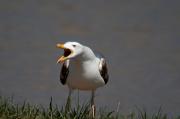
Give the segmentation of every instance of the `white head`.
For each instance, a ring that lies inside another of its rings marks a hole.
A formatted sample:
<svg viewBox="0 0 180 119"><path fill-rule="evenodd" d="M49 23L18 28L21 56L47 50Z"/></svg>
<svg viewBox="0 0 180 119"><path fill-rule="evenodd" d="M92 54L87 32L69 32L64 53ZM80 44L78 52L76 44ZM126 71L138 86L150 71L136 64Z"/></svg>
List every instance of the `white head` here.
<svg viewBox="0 0 180 119"><path fill-rule="evenodd" d="M73 58L79 55L83 52L83 45L79 44L81 43L75 42L67 42L63 44L57 44L57 47L63 49L64 49L64 53L63 56L62 56L58 59L57 63L62 62L63 62L68 59Z"/></svg>

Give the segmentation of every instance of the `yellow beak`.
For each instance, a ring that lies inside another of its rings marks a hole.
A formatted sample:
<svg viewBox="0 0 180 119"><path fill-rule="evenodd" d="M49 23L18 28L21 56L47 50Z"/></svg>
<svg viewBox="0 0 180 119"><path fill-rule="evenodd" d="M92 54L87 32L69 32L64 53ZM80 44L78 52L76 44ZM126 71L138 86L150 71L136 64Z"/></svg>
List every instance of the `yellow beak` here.
<svg viewBox="0 0 180 119"><path fill-rule="evenodd" d="M63 63L67 58L63 56L61 56L57 61L57 63ZM58 48L65 49L64 44L57 44L56 47Z"/></svg>
<svg viewBox="0 0 180 119"><path fill-rule="evenodd" d="M59 48L64 49L64 44L56 44L56 47Z"/></svg>

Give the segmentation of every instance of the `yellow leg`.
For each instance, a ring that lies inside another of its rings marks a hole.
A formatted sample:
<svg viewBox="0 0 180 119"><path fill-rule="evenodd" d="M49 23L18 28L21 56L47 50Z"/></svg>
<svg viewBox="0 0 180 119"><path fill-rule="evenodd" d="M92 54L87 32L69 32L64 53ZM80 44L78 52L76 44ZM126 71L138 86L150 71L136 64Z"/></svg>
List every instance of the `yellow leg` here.
<svg viewBox="0 0 180 119"><path fill-rule="evenodd" d="M72 89L69 89L69 92L68 97L66 103L65 110L65 114L68 114L66 113L70 111L71 103L71 97Z"/></svg>
<svg viewBox="0 0 180 119"><path fill-rule="evenodd" d="M93 93L95 93L93 89L92 94L91 101L91 105L92 117L95 118L95 114L96 110L94 102L94 98L95 94Z"/></svg>

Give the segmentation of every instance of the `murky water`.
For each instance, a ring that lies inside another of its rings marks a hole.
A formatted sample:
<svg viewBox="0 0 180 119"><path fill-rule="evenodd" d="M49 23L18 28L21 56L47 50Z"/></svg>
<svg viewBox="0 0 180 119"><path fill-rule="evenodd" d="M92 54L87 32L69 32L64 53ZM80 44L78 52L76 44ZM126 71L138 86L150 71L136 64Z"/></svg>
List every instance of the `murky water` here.
<svg viewBox="0 0 180 119"><path fill-rule="evenodd" d="M59 75L60 65L55 64L58 57L63 52L55 47L56 43L68 41L78 41L95 49L103 53L107 58L109 67L110 79L109 83L104 87L99 89L96 93L96 104L101 107L108 106L114 110L120 101L120 111L125 112L130 112L135 106L146 107L151 111L157 110L159 106L163 107L165 112L172 114L180 114L180 33L180 9L178 0L169 1L165 0L138 1L124 0L115 0L111 1L105 0L93 0L89 1L77 0L78 1L68 0L64 1L60 0L19 0L15 1L1 0L0 9L0 92L4 95L15 95L17 101L27 99L29 102L47 105L51 95L57 104L64 105L67 94L67 88L61 85L59 81ZM89 99L89 95L84 92L80 92L80 99L83 103ZM77 99L77 92L75 92L72 99Z"/></svg>

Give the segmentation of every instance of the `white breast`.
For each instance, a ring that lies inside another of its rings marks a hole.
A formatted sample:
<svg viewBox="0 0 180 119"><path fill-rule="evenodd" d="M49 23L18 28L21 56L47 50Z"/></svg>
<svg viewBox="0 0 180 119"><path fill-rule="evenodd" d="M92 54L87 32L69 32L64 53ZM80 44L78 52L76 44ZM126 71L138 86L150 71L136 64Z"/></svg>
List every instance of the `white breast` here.
<svg viewBox="0 0 180 119"><path fill-rule="evenodd" d="M72 88L76 89L85 90L94 90L99 87L103 86L105 84L104 81L101 76L99 72L99 68L98 67L99 63L99 59L97 57L96 59L83 62L80 63L75 61L72 62L69 68L70 68L70 72L67 80L67 85Z"/></svg>

